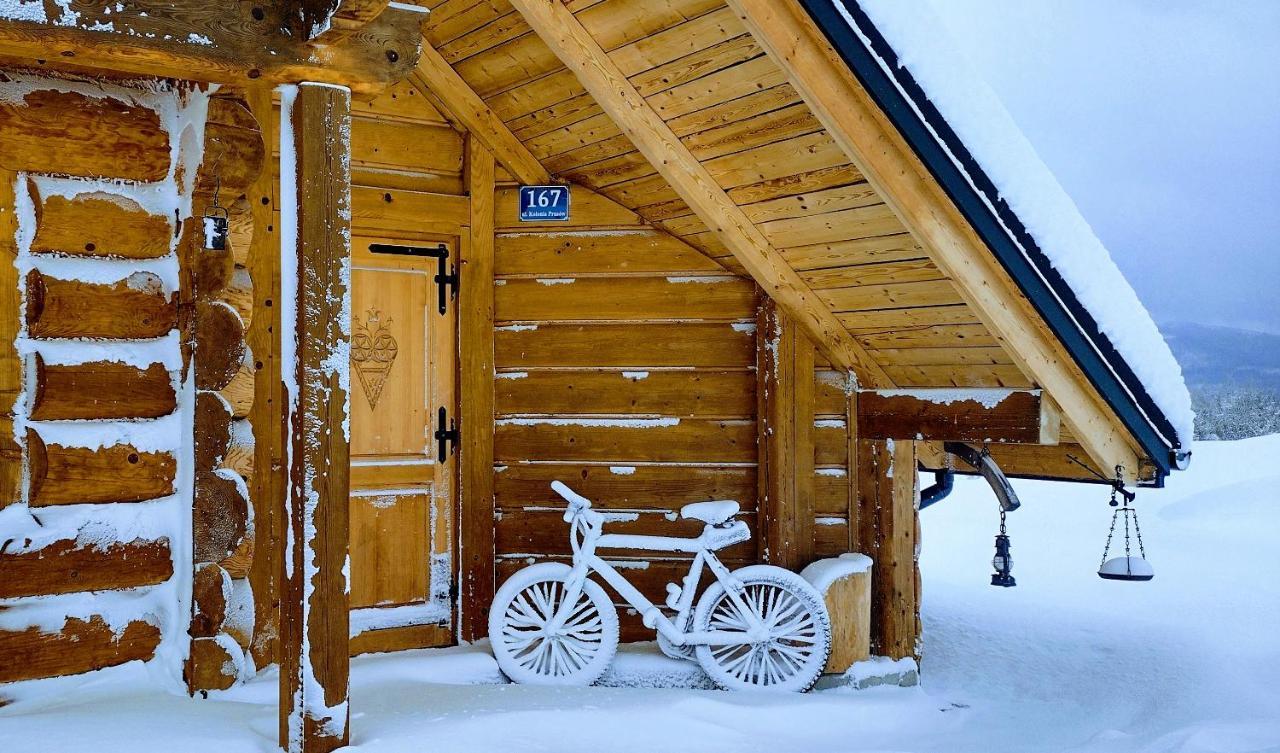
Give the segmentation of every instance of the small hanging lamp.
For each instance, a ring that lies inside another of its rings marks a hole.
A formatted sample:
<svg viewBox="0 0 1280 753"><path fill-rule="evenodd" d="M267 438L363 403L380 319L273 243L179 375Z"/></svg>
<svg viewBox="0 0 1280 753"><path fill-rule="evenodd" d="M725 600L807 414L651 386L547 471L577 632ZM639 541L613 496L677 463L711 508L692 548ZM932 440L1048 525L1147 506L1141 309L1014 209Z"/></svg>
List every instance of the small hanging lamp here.
<svg viewBox="0 0 1280 753"><path fill-rule="evenodd" d="M1137 494L1124 489L1121 474L1121 468L1117 467L1109 505L1115 509L1104 549L1098 574L1102 579L1125 581L1148 581L1153 579L1154 573L1153 569L1146 559L1136 510L1131 505ZM1124 556L1108 557L1118 522L1122 517L1124 526ZM1133 556L1131 550L1131 526L1139 551L1139 556ZM1123 497L1123 504L1117 501L1117 494Z"/></svg>
<svg viewBox="0 0 1280 753"><path fill-rule="evenodd" d="M992 561L994 572L991 577L991 585L1002 587L1016 587L1016 581L1011 574L1012 564L1010 537L1006 534L1006 512L1001 508L999 533L995 536L995 555Z"/></svg>
<svg viewBox="0 0 1280 753"><path fill-rule="evenodd" d="M220 181L220 175L215 180L215 186L212 203L204 212L203 219L204 246L206 250L222 251L226 250L229 232L229 210L219 205Z"/></svg>

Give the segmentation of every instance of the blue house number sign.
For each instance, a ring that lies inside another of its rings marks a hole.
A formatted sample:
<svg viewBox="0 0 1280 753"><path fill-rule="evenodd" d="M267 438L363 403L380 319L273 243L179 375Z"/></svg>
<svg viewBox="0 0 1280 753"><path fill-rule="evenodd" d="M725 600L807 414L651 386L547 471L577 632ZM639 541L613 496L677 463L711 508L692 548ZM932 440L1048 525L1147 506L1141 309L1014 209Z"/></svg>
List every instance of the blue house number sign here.
<svg viewBox="0 0 1280 753"><path fill-rule="evenodd" d="M567 221L569 217L569 186L557 186L543 185L541 186L521 186L519 196L520 222L548 221Z"/></svg>

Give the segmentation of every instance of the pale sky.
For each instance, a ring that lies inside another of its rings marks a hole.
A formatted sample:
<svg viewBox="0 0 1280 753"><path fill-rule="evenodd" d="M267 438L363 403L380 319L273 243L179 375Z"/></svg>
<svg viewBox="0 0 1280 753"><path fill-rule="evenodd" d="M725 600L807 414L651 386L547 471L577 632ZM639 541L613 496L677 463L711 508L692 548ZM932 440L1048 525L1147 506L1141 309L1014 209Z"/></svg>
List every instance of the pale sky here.
<svg viewBox="0 0 1280 753"><path fill-rule="evenodd" d="M956 41L994 90L1083 213L1158 322L1190 321L1280 332L1280 0L930 0Z"/></svg>

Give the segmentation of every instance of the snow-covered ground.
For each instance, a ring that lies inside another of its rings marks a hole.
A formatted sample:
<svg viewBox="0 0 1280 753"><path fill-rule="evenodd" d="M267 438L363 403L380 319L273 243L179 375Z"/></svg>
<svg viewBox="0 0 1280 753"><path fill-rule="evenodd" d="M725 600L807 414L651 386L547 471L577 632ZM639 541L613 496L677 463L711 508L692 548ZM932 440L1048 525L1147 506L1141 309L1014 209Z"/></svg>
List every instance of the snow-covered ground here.
<svg viewBox="0 0 1280 753"><path fill-rule="evenodd" d="M372 752L525 751L873 751L1051 751L1139 753L1280 751L1280 435L1236 442L1197 444L1191 469L1174 477L1168 490L1140 493L1138 504L1155 580L1147 584L1106 582L1095 576L1110 516L1102 488L1017 481L1024 507L1009 517L1018 588L1000 589L988 586L996 506L981 481L961 479L953 497L922 514L925 627L924 686L763 696L708 691L601 688L554 690L499 684L493 660L475 647L366 657L353 662L353 749ZM0 752L83 750L99 753L166 751L230 753L273 750L276 729L274 672L215 699L199 701L146 688L147 670L137 665L74 680L58 693L25 699L0 710Z"/></svg>

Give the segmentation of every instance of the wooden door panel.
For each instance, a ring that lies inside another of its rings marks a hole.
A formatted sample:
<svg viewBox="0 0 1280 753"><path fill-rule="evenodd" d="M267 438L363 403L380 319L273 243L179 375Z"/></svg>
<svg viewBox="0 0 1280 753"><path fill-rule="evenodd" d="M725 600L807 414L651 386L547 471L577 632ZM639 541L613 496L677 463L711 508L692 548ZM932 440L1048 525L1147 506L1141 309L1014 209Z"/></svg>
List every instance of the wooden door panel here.
<svg viewBox="0 0 1280 753"><path fill-rule="evenodd" d="M429 599L430 571L422 564L430 561L430 497L424 494L356 494L352 499L350 536L351 554L351 573L350 604L352 608L420 602Z"/></svg>

